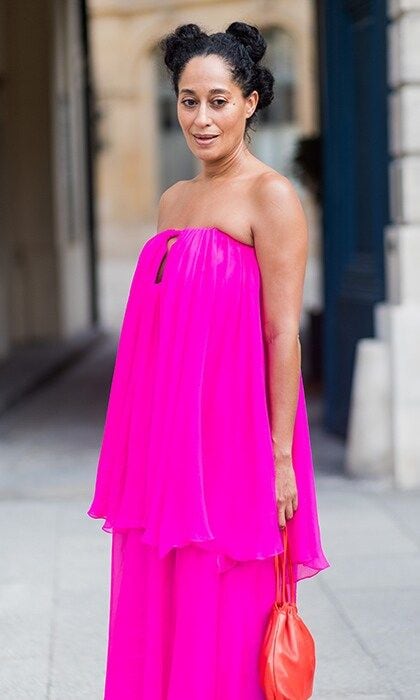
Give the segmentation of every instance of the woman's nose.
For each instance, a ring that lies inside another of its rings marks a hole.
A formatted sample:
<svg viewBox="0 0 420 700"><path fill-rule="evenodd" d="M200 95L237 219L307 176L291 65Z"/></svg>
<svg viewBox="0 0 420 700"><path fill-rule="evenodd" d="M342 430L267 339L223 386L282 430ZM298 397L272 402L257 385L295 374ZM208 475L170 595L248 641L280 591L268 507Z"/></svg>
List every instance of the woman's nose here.
<svg viewBox="0 0 420 700"><path fill-rule="evenodd" d="M200 106L198 110L195 121L198 124L207 124L210 120L210 116L209 116L207 107L204 103L204 105Z"/></svg>

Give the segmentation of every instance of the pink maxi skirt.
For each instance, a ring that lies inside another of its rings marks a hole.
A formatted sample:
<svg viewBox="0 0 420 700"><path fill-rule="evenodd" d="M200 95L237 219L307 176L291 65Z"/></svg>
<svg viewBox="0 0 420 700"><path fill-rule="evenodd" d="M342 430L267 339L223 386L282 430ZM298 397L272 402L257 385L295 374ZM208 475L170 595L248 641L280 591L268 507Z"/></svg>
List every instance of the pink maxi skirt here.
<svg viewBox="0 0 420 700"><path fill-rule="evenodd" d="M242 562L221 573L216 566L217 555L193 544L173 549L162 558L158 557L154 548L141 542L138 530L130 530L123 533L112 533L112 580L105 700L265 700L260 688L256 662L275 593L274 563L272 558Z"/></svg>

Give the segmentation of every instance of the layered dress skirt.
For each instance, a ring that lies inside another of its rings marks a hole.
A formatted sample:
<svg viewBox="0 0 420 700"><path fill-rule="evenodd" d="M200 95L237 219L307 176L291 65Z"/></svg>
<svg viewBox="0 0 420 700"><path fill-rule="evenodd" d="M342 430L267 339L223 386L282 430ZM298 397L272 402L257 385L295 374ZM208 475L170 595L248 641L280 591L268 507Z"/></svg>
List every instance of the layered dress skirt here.
<svg viewBox="0 0 420 700"><path fill-rule="evenodd" d="M255 249L214 226L159 230L141 249L131 283L118 344L98 464L94 494L87 515L104 520L102 529L112 535L108 646L104 690L104 700L264 700L258 677L258 654L275 594L274 555L283 551L282 535L278 522L268 400L267 354L262 331L262 285ZM310 440L303 382L300 375L292 454L300 505L287 525L295 582L314 575L329 566L321 545Z"/></svg>

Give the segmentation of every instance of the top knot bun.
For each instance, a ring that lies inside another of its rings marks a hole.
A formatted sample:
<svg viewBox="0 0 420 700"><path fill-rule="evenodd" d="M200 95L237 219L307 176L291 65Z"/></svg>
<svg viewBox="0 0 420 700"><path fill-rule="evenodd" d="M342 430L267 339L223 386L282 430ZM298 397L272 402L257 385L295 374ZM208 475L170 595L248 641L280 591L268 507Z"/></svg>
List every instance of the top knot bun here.
<svg viewBox="0 0 420 700"><path fill-rule="evenodd" d="M197 24L189 23L178 26L173 33L174 37L176 37L184 41L190 41L207 35L200 29L200 28Z"/></svg>
<svg viewBox="0 0 420 700"><path fill-rule="evenodd" d="M252 60L256 63L260 61L266 52L267 45L264 38L256 27L243 22L236 21L230 24L225 32L235 37L247 50Z"/></svg>
<svg viewBox="0 0 420 700"><path fill-rule="evenodd" d="M208 38L206 33L202 31L197 24L190 23L180 25L172 32L167 35L158 43L164 55L164 62L171 72L175 71L179 65L183 65L191 49L200 45Z"/></svg>

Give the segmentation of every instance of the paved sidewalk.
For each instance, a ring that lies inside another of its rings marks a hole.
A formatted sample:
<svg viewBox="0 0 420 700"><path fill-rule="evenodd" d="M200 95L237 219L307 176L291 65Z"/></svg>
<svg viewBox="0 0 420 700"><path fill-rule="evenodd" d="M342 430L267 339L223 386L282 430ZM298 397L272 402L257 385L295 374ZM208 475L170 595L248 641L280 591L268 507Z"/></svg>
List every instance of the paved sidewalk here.
<svg viewBox="0 0 420 700"><path fill-rule="evenodd" d="M0 421L0 561L0 699L5 700L102 700L109 592L110 535L101 530L101 521L93 521L86 514L92 491L108 385L111 377L114 346L111 338L83 360L4 415ZM340 444L327 437L314 424L313 441L320 519L324 546L331 568L298 585L298 607L317 642L317 672L314 698L318 700L383 700L420 698L420 493L395 493L384 485L364 484L341 477L336 467L340 457Z"/></svg>

